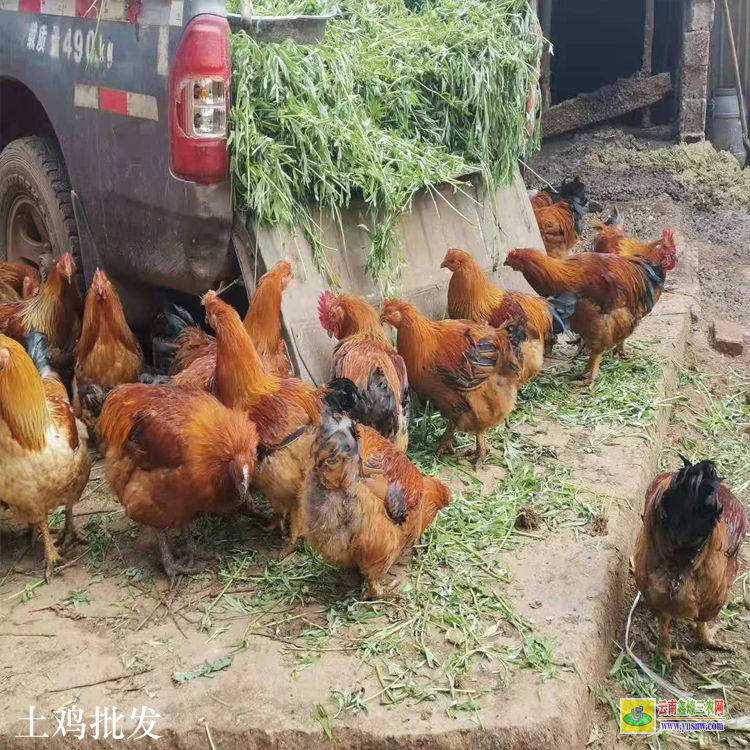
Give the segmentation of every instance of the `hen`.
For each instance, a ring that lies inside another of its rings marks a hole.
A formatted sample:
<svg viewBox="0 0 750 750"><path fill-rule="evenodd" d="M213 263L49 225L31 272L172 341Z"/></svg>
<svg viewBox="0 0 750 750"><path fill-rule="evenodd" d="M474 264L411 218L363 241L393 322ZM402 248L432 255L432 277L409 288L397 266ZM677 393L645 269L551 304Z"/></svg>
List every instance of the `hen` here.
<svg viewBox="0 0 750 750"><path fill-rule="evenodd" d="M367 598L384 599L385 590L382 580L404 549L415 543L440 511L451 502L451 494L447 487L435 479L423 477L407 457L374 429L356 423L346 414L334 409L325 409L312 449L313 465L302 487L300 501L305 539L328 563L341 567L358 567L364 579L364 593Z"/></svg>
<svg viewBox="0 0 750 750"><path fill-rule="evenodd" d="M593 386L598 376L601 361L605 352L614 349L619 356L624 356L624 342L632 333L643 318L652 310L662 293L667 272L677 265L676 253L665 247L657 263L641 257L630 258L592 253L582 253L565 260L556 260L537 250L519 249L510 251L504 264L522 273L532 288L540 294L553 297L564 294L572 294L578 297L570 323L572 330L580 335L583 343L589 347L591 354L585 371L589 385Z"/></svg>
<svg viewBox="0 0 750 750"><path fill-rule="evenodd" d="M568 330L568 323L575 306L573 297L554 298L550 301L524 293L503 291L489 281L479 265L469 253L452 247L447 253L441 267L451 271L452 275L448 290L448 313L452 319L463 319L498 327L509 321L515 321L524 328L526 339L521 347L523 361L520 382L524 384L541 370L545 350L550 350L557 334Z"/></svg>
<svg viewBox="0 0 750 750"><path fill-rule="evenodd" d="M278 261L259 281L243 324L249 334L266 370L281 378L291 377L293 373L282 334L281 314L282 294L290 282L292 275L291 265L286 261ZM212 365L216 361L216 342L214 338L197 327L188 327L177 337L177 350L169 372L174 375L180 373L200 358L207 357ZM205 372L210 368L207 362L198 372Z"/></svg>
<svg viewBox="0 0 750 750"><path fill-rule="evenodd" d="M353 419L374 429L404 452L408 445L408 428L410 405L410 394L406 365L384 334L377 312L364 298L343 294L337 297L330 291L325 291L319 298L319 319L324 329L339 341L334 350L331 367L332 378L347 378L356 384L362 395L361 403L350 413Z"/></svg>
<svg viewBox="0 0 750 750"><path fill-rule="evenodd" d="M381 319L398 330L397 350L405 361L411 386L423 402L430 400L449 422L437 455L452 451L454 432L458 430L476 433L475 465L479 465L489 453L485 432L505 420L515 406L522 366L519 360L520 347L523 343L524 332L521 326L506 324L501 328L455 320L432 321L420 314L411 304L395 299L385 301Z"/></svg>
<svg viewBox="0 0 750 750"><path fill-rule="evenodd" d="M76 348L74 411L93 435L97 414L86 408L85 399L79 395L79 389L83 389L85 395L87 387L98 387L101 399L115 386L137 381L142 371L143 359L140 345L127 324L118 294L102 269L97 269L91 286L86 297L81 335Z"/></svg>
<svg viewBox="0 0 750 750"><path fill-rule="evenodd" d="M245 500L256 469L257 431L246 415L226 408L214 397L204 391L154 385L131 384L115 387L106 400L97 429L105 454L107 479L131 520L157 530L160 554L165 572L173 579L176 574L194 572L195 549L188 524L203 513L226 514L239 508ZM188 554L185 561L175 560L167 541L165 530L182 526Z"/></svg>
<svg viewBox="0 0 750 750"><path fill-rule="evenodd" d="M701 644L715 646L708 629L708 622L714 619L727 601L730 589L740 568L740 552L747 528L746 512L742 504L718 477L713 462L705 461L692 465L683 457L684 467L676 472L663 473L655 478L647 491L642 529L636 542L635 573L637 584L651 610L658 615L660 623L659 649L666 661L671 664L670 622L674 618L697 620L697 634Z"/></svg>
<svg viewBox="0 0 750 750"><path fill-rule="evenodd" d="M91 464L87 448L87 433L85 427L75 419L64 386L50 364L48 345L44 335L30 329L26 336L29 355L17 341L0 334L0 502L10 506L31 531L38 530L43 538L46 564L45 578L49 584L59 555L48 528L48 512L60 505L66 506L66 521L60 544L64 545L68 539L86 540L74 525L72 508L79 500L89 477Z"/></svg>
<svg viewBox="0 0 750 750"><path fill-rule="evenodd" d="M35 296L39 291L41 283L41 277L38 269L27 263L19 261L8 261L6 262L0 262L0 289L4 286L10 287L16 295L17 299L28 299Z"/></svg>
<svg viewBox="0 0 750 750"><path fill-rule="evenodd" d="M73 257L66 253L57 262L37 295L19 302L0 304L0 332L23 344L30 329L34 329L44 334L48 341L51 353L53 367L59 374L71 363L73 353L81 328L82 303L76 284L75 278L76 266Z"/></svg>
<svg viewBox="0 0 750 750"><path fill-rule="evenodd" d="M220 299L215 292L208 292L204 298L208 322L216 333L216 364L213 388L220 401L229 407L241 410L256 424L258 435L258 468L254 483L265 495L276 515L277 524L282 532L288 519L291 543L295 543L302 530L298 510L298 493L312 460L310 450L326 393L294 378L281 379L265 369L251 339L235 310Z"/></svg>

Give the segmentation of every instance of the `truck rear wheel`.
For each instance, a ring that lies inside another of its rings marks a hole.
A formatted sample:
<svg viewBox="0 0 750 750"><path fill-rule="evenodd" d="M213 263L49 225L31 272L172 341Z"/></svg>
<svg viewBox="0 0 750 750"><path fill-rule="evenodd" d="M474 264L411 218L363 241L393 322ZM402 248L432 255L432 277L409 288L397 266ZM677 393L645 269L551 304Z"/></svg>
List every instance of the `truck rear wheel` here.
<svg viewBox="0 0 750 750"><path fill-rule="evenodd" d="M76 261L79 279L83 279L78 233L70 194L71 188L67 171L60 148L52 138L32 136L14 140L0 154L0 260L19 260L24 258L37 262L43 253L57 257L70 251Z"/></svg>

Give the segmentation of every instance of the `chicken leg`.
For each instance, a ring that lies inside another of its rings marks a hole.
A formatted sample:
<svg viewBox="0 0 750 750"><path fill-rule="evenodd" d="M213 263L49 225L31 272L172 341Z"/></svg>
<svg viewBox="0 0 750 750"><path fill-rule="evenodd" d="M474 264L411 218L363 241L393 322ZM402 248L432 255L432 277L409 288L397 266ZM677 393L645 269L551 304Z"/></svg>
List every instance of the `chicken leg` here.
<svg viewBox="0 0 750 750"><path fill-rule="evenodd" d="M175 578L179 574L188 574L195 573L196 569L193 565L193 561L188 565L183 564L176 561L169 547L165 530L157 531L158 543L162 564L165 571L169 577L173 586Z"/></svg>
<svg viewBox="0 0 750 750"><path fill-rule="evenodd" d="M43 522L38 527L43 540L46 566L45 571L45 580L49 585L53 576L54 568L60 558L59 554L53 541L51 536L46 517Z"/></svg>
<svg viewBox="0 0 750 750"><path fill-rule="evenodd" d="M476 437L476 450L474 464L475 471L481 468L489 454L489 444L484 432L477 432Z"/></svg>
<svg viewBox="0 0 750 750"><path fill-rule="evenodd" d="M614 355L620 359L624 359L628 358L628 354L625 350L624 341L622 341L614 348Z"/></svg>
<svg viewBox="0 0 750 750"><path fill-rule="evenodd" d="M74 522L73 509L73 505L66 506L66 513L65 524L62 533L57 541L63 551L68 544L76 542L83 544L88 544L88 538L85 533L80 530Z"/></svg>
<svg viewBox="0 0 750 750"><path fill-rule="evenodd" d="M659 625L660 629L659 640L659 651L664 659L671 668L673 660L671 659L672 649L670 628L672 616L663 612L659 614Z"/></svg>
<svg viewBox="0 0 750 750"><path fill-rule="evenodd" d="M580 375L575 378L578 380L585 380L592 390L598 377L601 363L603 357L603 353L592 353L589 360L584 370Z"/></svg>
<svg viewBox="0 0 750 750"><path fill-rule="evenodd" d="M447 425L440 445L436 454L438 456L454 452L454 442L455 426L453 422L449 421Z"/></svg>

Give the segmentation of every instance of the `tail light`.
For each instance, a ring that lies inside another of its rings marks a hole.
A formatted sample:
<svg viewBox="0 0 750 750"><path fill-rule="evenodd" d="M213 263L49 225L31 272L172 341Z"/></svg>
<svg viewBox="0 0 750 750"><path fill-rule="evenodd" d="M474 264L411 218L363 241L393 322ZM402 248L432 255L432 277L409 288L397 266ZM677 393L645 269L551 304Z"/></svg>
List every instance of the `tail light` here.
<svg viewBox="0 0 750 750"><path fill-rule="evenodd" d="M169 120L172 173L181 178L205 184L220 182L227 178L228 165L227 136L231 73L229 27L226 18L210 15L203 15L195 17L185 30L179 43L172 64L169 83L170 111Z"/></svg>

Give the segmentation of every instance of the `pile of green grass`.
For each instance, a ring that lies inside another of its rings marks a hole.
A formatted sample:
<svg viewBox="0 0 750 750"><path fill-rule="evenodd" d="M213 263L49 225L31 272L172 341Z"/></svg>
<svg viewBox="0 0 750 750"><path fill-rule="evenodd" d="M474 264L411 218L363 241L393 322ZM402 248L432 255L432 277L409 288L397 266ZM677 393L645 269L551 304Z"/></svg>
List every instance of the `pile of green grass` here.
<svg viewBox="0 0 750 750"><path fill-rule="evenodd" d="M400 260L396 251L398 222L416 192L481 169L490 188L509 183L518 159L537 146L538 139L527 135L526 96L536 82L535 70L542 42L534 32L526 0L340 0L337 16L329 22L324 42L317 46L259 44L242 32L233 36L233 102L230 145L236 207L249 211L262 223L301 226L313 244L320 269L329 270L320 234L308 211L313 200L336 220L353 198L363 198L374 227L366 269L385 289L397 276ZM260 15L325 11L324 3L298 0L257 0L254 11Z"/></svg>

